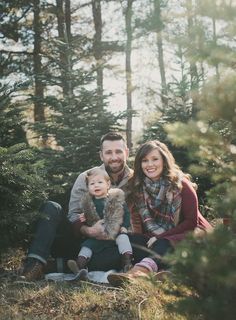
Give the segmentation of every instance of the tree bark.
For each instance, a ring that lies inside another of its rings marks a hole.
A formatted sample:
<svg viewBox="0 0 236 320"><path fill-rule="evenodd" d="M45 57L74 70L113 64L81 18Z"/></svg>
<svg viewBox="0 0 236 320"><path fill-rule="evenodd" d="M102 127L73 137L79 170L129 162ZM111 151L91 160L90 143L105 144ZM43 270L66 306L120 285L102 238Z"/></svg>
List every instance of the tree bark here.
<svg viewBox="0 0 236 320"><path fill-rule="evenodd" d="M194 48L190 47L190 53L191 57L194 56L194 50L198 50L196 48L196 43L195 39L196 37L193 29L194 25L193 14L194 16L192 0L187 0L186 5L187 3L187 13L188 19L187 17L188 25L188 37L190 46L194 44ZM199 87L199 78L198 71L196 63L190 60L190 77L191 85L190 83L191 90L197 90ZM196 108L197 104L193 95L192 100L192 117L196 117L195 116L197 112Z"/></svg>
<svg viewBox="0 0 236 320"><path fill-rule="evenodd" d="M71 29L71 23L70 4L70 0L56 0L57 8L58 31L59 39L63 42L63 46L61 46L60 50L61 72L61 83L64 97L71 98L73 94L73 91L70 78L71 76L71 55L70 51ZM64 3L65 5L65 11L64 8Z"/></svg>
<svg viewBox="0 0 236 320"><path fill-rule="evenodd" d="M215 46L217 46L217 42L216 27L216 21L215 17L212 18L213 32L213 39ZM216 62L215 64L216 76L218 80L220 79L219 66L220 65Z"/></svg>
<svg viewBox="0 0 236 320"><path fill-rule="evenodd" d="M40 10L40 0L34 0L34 20L33 24L34 32L34 48L33 57L34 69L35 85L35 89L34 112L34 121L44 121L45 119L45 113L43 100L44 98L44 88L42 80L42 70L41 47L41 35L42 29L41 31Z"/></svg>
<svg viewBox="0 0 236 320"><path fill-rule="evenodd" d="M161 79L161 96L162 106L164 107L168 105L168 96L166 80L165 67L163 51L163 47L162 30L163 27L161 15L161 5L160 0L154 0L154 14L156 21L157 25L156 23L157 28L156 29L157 39L158 59L160 73Z"/></svg>
<svg viewBox="0 0 236 320"><path fill-rule="evenodd" d="M126 36L127 34L126 43L126 86L127 108L127 120L126 129L127 145L131 152L132 152L132 102L132 74L131 63L132 41L132 5L134 0L127 0L127 6L125 10L125 16Z"/></svg>
<svg viewBox="0 0 236 320"><path fill-rule="evenodd" d="M93 0L92 3L92 8L94 25L95 29L94 40L93 46L94 56L96 60L97 85L97 105L101 110L103 107L103 62L102 35L102 20L101 5L101 1L99 0Z"/></svg>
<svg viewBox="0 0 236 320"><path fill-rule="evenodd" d="M195 39L195 35L193 31L194 24L193 17L193 9L192 0L187 0L187 6L188 24L188 33L189 43L192 44L196 44ZM198 87L199 79L198 73L197 66L195 62L190 61L190 69L191 85L191 89L195 89ZM193 54L193 48L191 48L191 57ZM195 46L194 49L196 50Z"/></svg>

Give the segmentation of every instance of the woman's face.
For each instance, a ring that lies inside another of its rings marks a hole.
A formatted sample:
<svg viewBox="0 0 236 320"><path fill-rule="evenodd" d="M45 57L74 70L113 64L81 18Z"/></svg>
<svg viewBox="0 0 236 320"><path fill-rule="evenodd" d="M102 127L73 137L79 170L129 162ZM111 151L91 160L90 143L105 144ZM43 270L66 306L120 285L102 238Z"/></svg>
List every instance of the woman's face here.
<svg viewBox="0 0 236 320"><path fill-rule="evenodd" d="M163 170L163 164L164 166L163 158L159 150L155 149L154 149L144 157L141 161L141 167L143 171L144 174L149 178L154 181L158 180L162 174Z"/></svg>

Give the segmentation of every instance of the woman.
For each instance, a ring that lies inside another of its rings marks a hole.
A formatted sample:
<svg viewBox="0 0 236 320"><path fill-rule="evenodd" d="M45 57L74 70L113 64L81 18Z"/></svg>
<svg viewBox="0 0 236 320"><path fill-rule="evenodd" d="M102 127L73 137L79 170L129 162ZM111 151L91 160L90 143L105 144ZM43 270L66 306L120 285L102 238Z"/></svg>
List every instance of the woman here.
<svg viewBox="0 0 236 320"><path fill-rule="evenodd" d="M161 257L172 250L177 243L185 238L187 233L191 231L196 231L205 232L211 230L211 226L198 210L198 201L196 193L194 189L194 185L190 180L188 175L183 173L176 163L174 158L167 146L159 141L155 140L144 143L138 150L135 157L134 168L134 175L130 184L130 188L131 192L128 198L128 203L130 208L132 229L135 234L142 234L143 243L155 253L155 257L146 253L146 257L138 263L126 274L110 274L108 278L109 282L115 285L119 285L122 281L152 272L156 272L164 267L161 260Z"/></svg>

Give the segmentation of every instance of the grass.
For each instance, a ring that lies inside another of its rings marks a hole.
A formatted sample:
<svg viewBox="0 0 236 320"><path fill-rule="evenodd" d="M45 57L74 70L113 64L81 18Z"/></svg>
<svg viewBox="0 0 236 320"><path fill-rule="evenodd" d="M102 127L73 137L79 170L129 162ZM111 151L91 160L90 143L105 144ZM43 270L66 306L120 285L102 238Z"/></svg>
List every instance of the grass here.
<svg viewBox="0 0 236 320"><path fill-rule="evenodd" d="M86 319L93 320L152 320L156 319L161 320L187 320L188 318L172 312L169 306L176 304L184 295L192 293L187 292L185 288L177 288L173 282L168 281L164 283L144 280L139 280L134 283L128 285L121 289L81 282L67 283L69 282L50 282L45 280L34 282L19 281L14 274L14 270L18 268L23 255L22 251L12 251L3 257L0 267L1 268L0 281L0 320L7 320L12 319L23 320L32 319L36 320L43 319L57 320L66 319L82 320Z"/></svg>

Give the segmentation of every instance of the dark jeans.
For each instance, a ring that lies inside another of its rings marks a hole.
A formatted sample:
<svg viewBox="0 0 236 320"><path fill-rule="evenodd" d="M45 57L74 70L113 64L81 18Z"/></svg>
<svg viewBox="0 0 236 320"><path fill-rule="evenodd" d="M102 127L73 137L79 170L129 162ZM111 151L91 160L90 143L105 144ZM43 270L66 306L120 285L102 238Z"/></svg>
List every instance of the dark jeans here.
<svg viewBox="0 0 236 320"><path fill-rule="evenodd" d="M143 258L148 257L152 258L156 263L158 267L158 269L166 269L169 267L162 261L162 257L168 253L169 253L173 252L174 248L173 247L167 239L159 239L155 242L151 248L147 248L146 244L149 238L144 235L140 234L133 234L129 236L131 244L133 249L134 259L134 263L140 262Z"/></svg>
<svg viewBox="0 0 236 320"><path fill-rule="evenodd" d="M39 259L44 262L46 262L50 255L55 258L61 258L65 261L76 258L80 249L80 245L84 239L75 237L72 229L72 225L67 218L59 204L55 202L49 201L44 203L40 209L41 217L37 224L35 236L29 249L28 255ZM128 235L133 248L134 259L134 263L140 262L143 258L148 256L153 258L159 266L162 264L161 259L158 255L162 256L172 249L168 240L164 239L161 239L156 242L151 250L146 249L146 243L148 239L144 235L132 234ZM106 271L112 269L121 269L121 260L117 245L114 242L114 246L112 246L103 250L93 254L88 266L89 270L99 270Z"/></svg>

